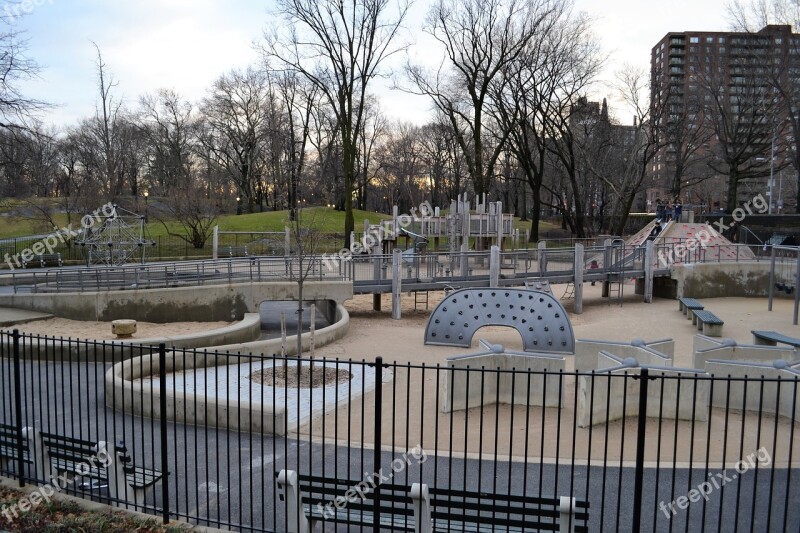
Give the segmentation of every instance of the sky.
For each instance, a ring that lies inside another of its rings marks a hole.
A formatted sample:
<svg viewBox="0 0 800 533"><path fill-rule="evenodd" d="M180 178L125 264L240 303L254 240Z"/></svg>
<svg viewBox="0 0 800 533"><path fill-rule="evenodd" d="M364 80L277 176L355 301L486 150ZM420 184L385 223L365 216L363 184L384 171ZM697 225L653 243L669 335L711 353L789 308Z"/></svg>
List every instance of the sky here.
<svg viewBox="0 0 800 533"><path fill-rule="evenodd" d="M28 56L40 63L41 71L36 79L24 82L24 94L52 103L54 107L41 117L47 123L64 128L92 115L97 101L96 43L116 84L115 95L134 108L140 96L164 88L172 89L191 101L200 101L216 78L232 69L243 68L260 60L254 44L260 40L265 28L277 20L270 0L26 0L22 3L0 0L0 10L28 40ZM600 83L593 90L595 99L609 96L612 110L625 123L625 111L615 103L611 84L616 70L626 63L648 67L651 48L668 32L692 30L723 31L728 27L724 0L673 0L665 3L642 0L575 0L576 9L587 12L595 18L593 28L609 58ZM385 114L396 120L423 123L431 115L429 99L390 88L394 83L386 78L375 87ZM431 0L416 0L407 23L411 58L429 61L435 57L435 44L419 30Z"/></svg>

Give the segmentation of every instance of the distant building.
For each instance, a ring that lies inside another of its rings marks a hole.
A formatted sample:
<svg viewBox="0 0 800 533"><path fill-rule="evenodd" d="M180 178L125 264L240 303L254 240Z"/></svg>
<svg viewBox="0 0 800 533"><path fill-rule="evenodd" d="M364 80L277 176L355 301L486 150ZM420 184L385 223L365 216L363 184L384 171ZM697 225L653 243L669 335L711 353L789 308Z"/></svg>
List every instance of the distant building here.
<svg viewBox="0 0 800 533"><path fill-rule="evenodd" d="M756 123L763 131L759 148L767 157L756 158L767 175L769 149L774 136L781 147L776 153L774 180L774 213L779 199L779 178L784 187L791 183L792 193L788 195L789 187L783 189L784 212L789 207L794 211L794 188L797 181L796 171L781 154L786 154L787 145L794 144L786 124L786 111L771 111L765 114L742 105L743 94L755 89L775 94L771 79L779 71L800 88L800 34L793 33L790 26L769 25L756 33L730 32L670 32L653 47L651 54L652 101L662 104L659 118L662 128L671 127L677 141L662 148L648 170L648 201L658 196L663 200L676 186L676 166L690 162L681 179L682 203L706 203L709 211L726 204L727 182L725 176L717 176L709 164L710 158L718 146L718 138L711 133L706 110L715 103L711 88L725 95L731 113L741 112L739 119L742 128ZM768 180L766 176L740 183L738 194L740 201L745 201L758 191L769 191ZM710 180L696 186L691 185L696 179L711 176Z"/></svg>

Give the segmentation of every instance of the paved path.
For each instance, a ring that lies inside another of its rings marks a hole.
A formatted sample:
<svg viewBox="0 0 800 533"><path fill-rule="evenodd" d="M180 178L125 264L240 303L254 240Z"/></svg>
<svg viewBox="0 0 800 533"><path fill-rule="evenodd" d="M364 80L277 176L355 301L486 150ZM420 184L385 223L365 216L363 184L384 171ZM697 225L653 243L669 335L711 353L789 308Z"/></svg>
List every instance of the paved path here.
<svg viewBox="0 0 800 533"><path fill-rule="evenodd" d="M15 324L19 324L52 318L52 314L5 307L0 307L0 327L7 327Z"/></svg>

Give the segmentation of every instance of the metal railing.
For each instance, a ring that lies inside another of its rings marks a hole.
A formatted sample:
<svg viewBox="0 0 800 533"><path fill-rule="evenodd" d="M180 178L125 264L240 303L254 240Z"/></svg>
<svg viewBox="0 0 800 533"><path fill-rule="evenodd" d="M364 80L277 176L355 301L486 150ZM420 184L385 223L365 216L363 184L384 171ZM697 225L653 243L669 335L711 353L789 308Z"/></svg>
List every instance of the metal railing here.
<svg viewBox="0 0 800 533"><path fill-rule="evenodd" d="M124 348L117 344L47 338L0 332L0 422L6 427L0 472L24 485L50 482L50 466L35 462L43 442L31 437L43 432L89 444L123 442L130 460L126 465L163 475L133 504L127 485L111 494L104 471L86 473L63 488L64 493L126 506L170 520L181 519L200 525L258 532L296 530L274 478L283 469L357 484L373 473L384 473L384 482L407 487L419 482L438 489L482 494L490 503L464 514L493 516L492 499L568 496L589 503L588 531L789 531L800 526L800 483L796 401L780 408L778 417L766 406L784 397L797 398L799 379L733 378L692 373L664 375L656 370L578 373L453 367L449 365L292 358L221 354L206 350L180 350L161 346ZM396 529L413 530L411 506L375 489L376 513L368 527L397 510ZM313 364L327 373L326 387L310 388L281 383L281 375ZM331 520L336 531L361 530L344 521L347 504L336 508ZM620 421L597 415L613 407L632 414ZM442 529L446 510L432 502L434 517ZM425 460L407 460L411 449L421 450ZM536 516L537 508L521 506L520 516Z"/></svg>
<svg viewBox="0 0 800 533"><path fill-rule="evenodd" d="M297 255L237 257L213 260L171 262L115 267L49 269L12 272L14 292L68 292L160 288L225 283L296 280L301 267ZM491 251L471 252L431 252L402 254L401 275L404 281L425 285L461 281L488 282L491 258ZM304 258L302 270L308 280L352 281L356 286L377 287L391 282L393 261L392 254L354 255L346 258L336 254L325 254ZM575 248L551 248L505 251L500 253L501 282L512 285L530 277L548 277L556 281L565 281L574 274ZM743 250L754 251L747 245L721 245L693 247L677 241L655 246L655 268L659 275L665 275L671 264L691 263L757 261L767 260L768 256L747 254ZM616 244L609 247L584 247L584 274L595 276L602 273L635 275L644 271L645 247ZM599 269L591 264L597 260Z"/></svg>

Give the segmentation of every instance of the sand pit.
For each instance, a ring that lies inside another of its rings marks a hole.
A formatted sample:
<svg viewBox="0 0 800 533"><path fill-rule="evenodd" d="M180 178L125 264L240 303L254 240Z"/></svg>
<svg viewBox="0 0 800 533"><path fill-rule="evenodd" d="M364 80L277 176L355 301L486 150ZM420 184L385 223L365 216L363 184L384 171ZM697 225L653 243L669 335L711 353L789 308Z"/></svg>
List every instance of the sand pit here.
<svg viewBox="0 0 800 533"><path fill-rule="evenodd" d="M61 318L53 318L45 320L23 324L14 327L24 333L54 337L105 340L118 340L112 332L111 322L102 322L80 321ZM177 322L160 324L137 321L137 333L125 340L160 338L206 331L224 327L230 325L230 322Z"/></svg>
<svg viewBox="0 0 800 533"><path fill-rule="evenodd" d="M318 350L320 356L371 360L380 355L387 361L435 364L444 364L448 357L479 350L479 339L484 338L513 350L522 350L521 336L513 329L501 327L484 327L475 334L471 349L436 346L425 346L423 342L425 325L432 310L444 296L443 292L431 292L427 312L424 303L414 310L414 296L403 295L403 318L399 322L391 319L391 295L382 295L382 312L373 312L371 295L357 296L345 304L351 317L350 330L345 338ZM635 338L651 340L670 338L675 340L675 366L692 367L692 342L697 330L678 310L677 300L657 299L651 304L642 303L642 296L634 294L633 284L626 285L624 304L620 307L616 300L601 298L601 285L592 286L587 283L584 288L584 313L576 316L572 311L572 300L562 300L569 314L576 338L610 340L628 342ZM751 329L775 330L800 338L800 326L791 325L793 302L789 299L776 299L772 313L767 311L767 298L720 298L703 300L706 308L724 320L723 337L730 337L740 343L753 343ZM556 297L563 295L565 285L556 285L553 290ZM567 355L567 370L573 370L573 359Z"/></svg>
<svg viewBox="0 0 800 533"><path fill-rule="evenodd" d="M573 433L575 386L574 376L564 377L564 409L545 409L493 404L484 408L482 416L479 408L442 415L441 395L445 389L445 371L396 368L390 391L384 394L384 408L414 415L383 426L382 442L420 443L433 449L469 454L481 449L492 449L502 456L537 456L554 460L571 456L591 462L604 455L630 464L635 454L636 417L591 428L579 428ZM447 357L480 351L478 343L482 337L513 350L522 350L522 338L513 328L487 327L476 332L471 349L423 345L424 331L428 316L444 295L431 293L427 312L422 304L415 312L413 295L403 294L403 320L391 320L391 297L384 294L381 313L372 311L372 296L358 296L346 304L352 319L347 337L316 351L318 357L373 361L378 354L387 362L445 366ZM722 409L715 409L708 423L647 419L648 435L666 435L659 455L653 444L646 450L646 461L676 460L678 464L691 464L709 444L708 461L720 463L736 455L739 446L756 449L763 444L776 445L777 456L786 457L792 423L782 417L776 422L773 416L734 410L729 418ZM672 338L675 342L675 366L690 368L693 360L692 345L696 327L679 312L677 300L657 299L651 304L642 303L642 297L634 294L633 285L626 285L624 305L601 298L601 286L585 285L584 314L574 316L571 299L564 301L577 338L628 342L637 337L649 340ZM725 321L723 335L742 343L752 343L752 329L768 329L800 337L800 327L792 325L792 300L776 299L773 312L767 312L766 298L721 298L702 300L707 308ZM370 443L374 425L369 415L361 420L358 414L374 409L374 396L371 392L348 406L342 406L337 414L316 419L310 426L298 428L298 433L311 436L326 435L342 438L350 428L363 426L362 442ZM792 441L795 457L800 457L800 438ZM566 370L574 369L574 357L567 355ZM494 434L515 436L494 443ZM556 297L563 295L564 286L554 286Z"/></svg>

